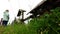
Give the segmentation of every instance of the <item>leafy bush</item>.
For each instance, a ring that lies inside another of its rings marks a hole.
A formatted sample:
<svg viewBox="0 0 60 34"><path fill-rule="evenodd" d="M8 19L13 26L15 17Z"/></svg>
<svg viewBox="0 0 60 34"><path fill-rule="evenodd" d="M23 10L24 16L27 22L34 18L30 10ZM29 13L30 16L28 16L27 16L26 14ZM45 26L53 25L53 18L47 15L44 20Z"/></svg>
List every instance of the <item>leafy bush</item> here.
<svg viewBox="0 0 60 34"><path fill-rule="evenodd" d="M51 13L49 15L47 12L43 15L39 17L41 18L36 18L30 21L29 25L30 29L34 30L40 34L42 31L43 33L44 34L60 34L60 24L59 26L60 22L60 7L58 7L49 11L51 11ZM58 30L59 30L59 31L58 32Z"/></svg>

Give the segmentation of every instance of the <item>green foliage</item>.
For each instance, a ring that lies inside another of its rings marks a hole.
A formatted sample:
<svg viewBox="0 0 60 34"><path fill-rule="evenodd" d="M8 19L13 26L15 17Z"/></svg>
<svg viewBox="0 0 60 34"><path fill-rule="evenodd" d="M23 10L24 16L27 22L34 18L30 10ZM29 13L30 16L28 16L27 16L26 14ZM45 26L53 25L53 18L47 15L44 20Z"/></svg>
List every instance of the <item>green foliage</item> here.
<svg viewBox="0 0 60 34"><path fill-rule="evenodd" d="M23 22L18 21L20 22L14 21L15 22L11 25L5 26L0 26L0 34L60 34L60 7L58 7L49 11L51 11L51 13L49 15L47 12L43 14L43 15L38 18L33 19L27 24L20 24Z"/></svg>
<svg viewBox="0 0 60 34"><path fill-rule="evenodd" d="M60 34L60 24L59 26L60 22L60 7L58 7L49 11L51 11L51 13L49 15L47 12L43 15L39 17L41 18L36 18L30 21L32 22L29 23L30 27L29 25L30 29L33 29L37 31L38 31L39 34L40 34L41 30L44 34Z"/></svg>

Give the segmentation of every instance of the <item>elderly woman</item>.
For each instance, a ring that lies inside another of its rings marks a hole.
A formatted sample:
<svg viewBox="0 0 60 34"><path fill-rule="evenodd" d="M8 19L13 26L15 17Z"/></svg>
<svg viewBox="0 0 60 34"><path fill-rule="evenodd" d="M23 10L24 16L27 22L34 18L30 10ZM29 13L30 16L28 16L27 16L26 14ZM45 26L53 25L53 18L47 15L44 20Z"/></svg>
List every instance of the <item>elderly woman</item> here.
<svg viewBox="0 0 60 34"><path fill-rule="evenodd" d="M9 10L6 10L3 15L3 25L5 25L6 26L9 20Z"/></svg>

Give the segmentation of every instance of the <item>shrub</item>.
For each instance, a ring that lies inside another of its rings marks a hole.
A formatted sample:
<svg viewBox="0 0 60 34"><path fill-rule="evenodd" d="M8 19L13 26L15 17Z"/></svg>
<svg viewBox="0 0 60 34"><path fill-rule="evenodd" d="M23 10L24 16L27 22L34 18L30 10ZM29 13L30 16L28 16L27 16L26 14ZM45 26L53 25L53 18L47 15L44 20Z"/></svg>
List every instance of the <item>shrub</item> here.
<svg viewBox="0 0 60 34"><path fill-rule="evenodd" d="M29 26L30 29L34 30L38 33L40 34L41 32L41 31L45 34L60 34L59 30L60 32L60 25L59 27L60 21L60 7L58 7L49 11L51 11L51 13L49 15L47 12L43 15L38 18L36 18L30 21Z"/></svg>

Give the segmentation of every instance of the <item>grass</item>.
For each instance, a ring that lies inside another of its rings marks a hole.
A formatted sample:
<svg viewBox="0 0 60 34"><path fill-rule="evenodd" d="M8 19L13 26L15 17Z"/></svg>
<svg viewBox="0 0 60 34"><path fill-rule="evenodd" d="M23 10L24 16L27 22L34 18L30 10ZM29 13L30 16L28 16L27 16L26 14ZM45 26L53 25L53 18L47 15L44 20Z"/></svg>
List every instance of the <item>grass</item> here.
<svg viewBox="0 0 60 34"><path fill-rule="evenodd" d="M36 33L32 30L30 30L26 24L14 24L14 25L2 26L0 26L0 34L33 34Z"/></svg>

